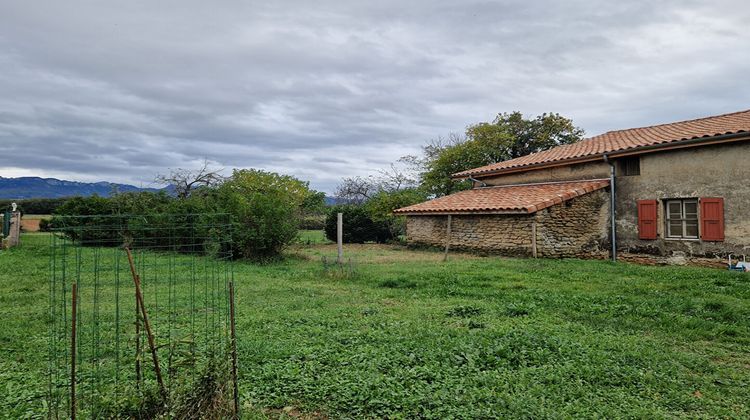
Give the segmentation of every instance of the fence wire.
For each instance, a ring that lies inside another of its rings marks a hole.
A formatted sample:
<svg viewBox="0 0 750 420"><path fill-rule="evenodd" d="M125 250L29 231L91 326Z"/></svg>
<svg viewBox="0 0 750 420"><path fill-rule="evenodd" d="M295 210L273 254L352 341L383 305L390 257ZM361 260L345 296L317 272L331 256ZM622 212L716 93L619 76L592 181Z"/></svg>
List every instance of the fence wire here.
<svg viewBox="0 0 750 420"><path fill-rule="evenodd" d="M232 386L229 382L230 329L229 284L233 279L230 215L223 214L136 215L55 217L52 226L49 292L49 350L48 403L50 418L69 417L73 412L84 418L102 418L121 417L146 418L165 412L175 416L200 410L205 401L225 398L229 404ZM132 253L134 270L140 281L146 318L137 303L135 283L127 251ZM72 349L72 288L73 283L77 287L76 344ZM153 360L147 326L151 331L158 363ZM163 375L164 394L160 388L158 373Z"/></svg>

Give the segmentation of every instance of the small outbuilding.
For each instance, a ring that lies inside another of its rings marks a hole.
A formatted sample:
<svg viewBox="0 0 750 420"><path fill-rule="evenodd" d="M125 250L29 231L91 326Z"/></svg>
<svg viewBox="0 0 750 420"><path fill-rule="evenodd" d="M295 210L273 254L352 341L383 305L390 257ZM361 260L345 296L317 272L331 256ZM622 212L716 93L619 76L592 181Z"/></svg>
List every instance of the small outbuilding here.
<svg viewBox="0 0 750 420"><path fill-rule="evenodd" d="M407 240L411 243L479 250L497 254L555 257L604 257L622 252L668 257L677 255L685 258L750 253L750 114L749 110L728 114L667 124L609 132L571 144L455 174L454 178L474 180L472 189L396 210L395 214L407 215Z"/></svg>

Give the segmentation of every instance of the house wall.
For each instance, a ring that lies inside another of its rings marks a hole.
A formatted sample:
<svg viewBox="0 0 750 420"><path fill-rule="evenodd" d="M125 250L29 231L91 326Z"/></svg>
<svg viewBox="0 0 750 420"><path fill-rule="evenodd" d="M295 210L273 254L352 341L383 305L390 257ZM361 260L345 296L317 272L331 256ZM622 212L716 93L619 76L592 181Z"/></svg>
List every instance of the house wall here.
<svg viewBox="0 0 750 420"><path fill-rule="evenodd" d="M704 256L723 255L727 253L750 253L750 142L743 142L686 149L642 155L640 159L640 175L616 177L618 249L636 253L646 253L669 256L676 252L691 256ZM664 200L672 198L697 198L702 197L723 197L725 210L725 242L708 242L697 240L683 240L665 239L665 215ZM642 199L659 199L658 230L658 240L638 240L636 201Z"/></svg>
<svg viewBox="0 0 750 420"><path fill-rule="evenodd" d="M608 196L605 190L599 190L546 209L531 215L456 215L452 217L450 249L476 250L496 254L516 256L532 256L532 224L536 222L536 235L537 255L544 257L588 257L597 256L606 257L607 253L606 249L608 218ZM407 221L407 240L412 244L435 246L445 246L447 229L447 216L408 216Z"/></svg>
<svg viewBox="0 0 750 420"><path fill-rule="evenodd" d="M623 176L616 163L617 223L618 251L670 256L676 253L683 253L687 256L723 256L729 253L750 254L750 141L682 149L640 155L640 176ZM683 240L665 239L665 229L664 200L672 198L697 198L702 197L724 197L725 215L725 242L706 242L698 240ZM504 185L526 183L608 178L610 169L607 163L599 161L482 178L489 185ZM636 202L641 199L659 199L658 230L658 240L638 240Z"/></svg>
<svg viewBox="0 0 750 420"><path fill-rule="evenodd" d="M610 177L610 168L608 164L603 161L598 161L565 166L561 166L524 172L513 173L502 175L483 178L480 179L488 185L504 185L560 181L567 181L593 179L602 179Z"/></svg>

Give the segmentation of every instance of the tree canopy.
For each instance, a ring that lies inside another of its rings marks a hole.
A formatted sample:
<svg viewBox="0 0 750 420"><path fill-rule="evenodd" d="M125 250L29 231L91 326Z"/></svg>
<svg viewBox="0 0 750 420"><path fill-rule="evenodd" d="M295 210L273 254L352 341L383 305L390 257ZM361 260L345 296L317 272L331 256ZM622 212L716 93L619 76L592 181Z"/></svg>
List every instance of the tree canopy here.
<svg viewBox="0 0 750 420"><path fill-rule="evenodd" d="M583 130L575 126L571 120L555 113L546 113L527 120L519 111L509 113L501 113L491 122L483 122L468 126L464 137L452 136L447 140L437 140L424 147L424 157L422 162L421 187L430 194L436 196L446 195L470 187L471 183L452 180L451 175L458 172L507 160L548 149L560 145L578 142L583 136Z"/></svg>

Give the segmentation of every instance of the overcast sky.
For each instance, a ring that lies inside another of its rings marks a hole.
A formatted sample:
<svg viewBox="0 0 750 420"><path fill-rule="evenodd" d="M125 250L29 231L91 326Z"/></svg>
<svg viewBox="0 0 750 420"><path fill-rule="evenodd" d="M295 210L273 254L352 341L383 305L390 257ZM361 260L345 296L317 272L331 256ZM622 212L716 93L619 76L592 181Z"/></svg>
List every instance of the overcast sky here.
<svg viewBox="0 0 750 420"><path fill-rule="evenodd" d="M467 124L491 120L498 112L518 110L529 116L551 111L572 118L587 134L750 109L750 1L723 1L457 1L453 0L345 1L55 1L3 0L0 4L0 176L48 176L81 181L109 180L150 186L155 175L177 167L197 167L204 157L222 167L255 167L291 174L310 181L314 188L332 193L340 177L369 174L403 155L416 152L428 140L463 130Z"/></svg>

